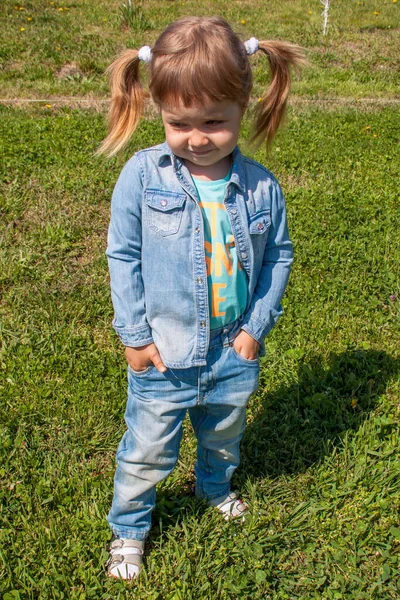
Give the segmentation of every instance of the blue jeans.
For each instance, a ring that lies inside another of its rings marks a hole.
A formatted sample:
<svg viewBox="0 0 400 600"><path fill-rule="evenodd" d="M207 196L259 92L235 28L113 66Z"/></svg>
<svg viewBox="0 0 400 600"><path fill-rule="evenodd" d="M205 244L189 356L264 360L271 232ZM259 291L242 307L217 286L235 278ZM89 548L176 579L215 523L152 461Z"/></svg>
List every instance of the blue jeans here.
<svg viewBox="0 0 400 600"><path fill-rule="evenodd" d="M151 515L156 499L156 485L169 475L176 465L182 433L182 425L187 409L197 438L196 487L196 496L208 500L228 495L230 491L230 480L239 463L240 455L239 447L245 425L246 408L250 395L258 389L259 359L247 360L237 354L233 346L233 341L240 328L240 320L223 328L212 332L206 366L183 369L169 369L162 374L152 365L140 373L128 368L128 397L125 419L128 428L121 441L117 451L117 467L115 475L113 503L107 519L114 534L119 537L141 540L145 539L151 527Z"/></svg>

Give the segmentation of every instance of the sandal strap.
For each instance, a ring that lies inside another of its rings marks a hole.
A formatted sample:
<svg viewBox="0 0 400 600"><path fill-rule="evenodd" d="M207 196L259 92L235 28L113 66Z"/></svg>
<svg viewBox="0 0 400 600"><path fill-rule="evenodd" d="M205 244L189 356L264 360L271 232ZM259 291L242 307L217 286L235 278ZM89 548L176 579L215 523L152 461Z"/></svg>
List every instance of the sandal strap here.
<svg viewBox="0 0 400 600"><path fill-rule="evenodd" d="M110 560L107 566L109 571L117 566L124 564L136 565L139 569L142 565L143 561L141 554L133 554L125 555L119 554L115 554L109 558Z"/></svg>
<svg viewBox="0 0 400 600"><path fill-rule="evenodd" d="M217 507L218 509L223 511L225 507L229 506L234 502L239 500L237 495L235 492L231 492L222 502L217 505Z"/></svg>
<svg viewBox="0 0 400 600"><path fill-rule="evenodd" d="M143 554L144 542L139 540L122 538L115 538L110 545L109 550L112 555L116 550L123 550L123 554L125 551L132 550L132 553Z"/></svg>
<svg viewBox="0 0 400 600"><path fill-rule="evenodd" d="M223 514L225 515L225 519L228 520L232 518L240 517L248 511L248 505L241 500L236 492L232 492L218 504L216 504L217 509Z"/></svg>

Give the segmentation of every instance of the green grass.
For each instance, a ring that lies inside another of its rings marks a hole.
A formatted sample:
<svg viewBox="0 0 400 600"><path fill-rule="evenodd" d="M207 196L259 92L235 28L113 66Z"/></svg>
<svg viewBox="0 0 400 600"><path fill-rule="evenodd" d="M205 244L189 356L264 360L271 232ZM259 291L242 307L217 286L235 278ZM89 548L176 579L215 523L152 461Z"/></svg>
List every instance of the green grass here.
<svg viewBox="0 0 400 600"><path fill-rule="evenodd" d="M143 121L125 156L108 161L92 156L105 132L104 113L41 103L0 107L2 174L0 186L0 369L0 593L3 599L115 599L186 600L267 599L397 600L400 594L399 565L400 468L398 423L400 414L400 276L398 166L399 111L396 101L398 2L332 2L332 26L326 40L320 34L320 5L317 1L282 2L268 2L268 11L258 2L218 2L219 9L245 34L279 35L308 46L313 64L298 84L286 125L268 158L261 149L254 155L277 175L285 192L296 259L284 303L285 315L267 339L267 356L263 361L259 392L251 400L242 450L242 463L233 481L252 508L252 517L242 526L227 524L191 496L196 443L187 422L178 467L160 487L144 573L132 586L108 580L104 574L105 546L110 536L105 519L111 500L115 450L124 429L123 414L126 396L126 371L122 351L111 328L112 311L104 252L111 192L124 160L134 151L163 140L162 124L155 118ZM119 2L77 2L65 5L39 0L23 6L33 17L31 30L19 33L24 11L16 11L13 3L4 2L2 97L92 94L93 100L106 96L102 70L124 43L150 43L167 21L185 13L210 14L210 3L160 1L140 3L151 30L123 29ZM68 79L54 77L54 71L72 62L86 75ZM263 85L263 70L257 59L255 97ZM382 105L357 102L362 97L382 98ZM244 121L242 146L245 150L250 123ZM93 71L83 69L85 59L94 61ZM59 57L53 47L62 41L64 45ZM331 105L322 102L327 96L338 99Z"/></svg>
<svg viewBox="0 0 400 600"><path fill-rule="evenodd" d="M400 51L400 5L390 0L335 0L331 5L328 35L322 36L321 0L272 0L267 3L251 0L236 2L230 0L206 1L143 0L135 3L131 11L122 8L129 0L67 1L31 0L20 4L12 0L4 0L0 9L0 84L2 88L2 98L58 96L63 95L80 96L90 94L105 96L108 89L102 72L123 47L139 47L144 44L152 44L161 30L172 20L186 15L212 15L217 13L227 18L245 40L254 35L260 39L281 38L298 43L306 48L312 65L303 75L301 82L294 87L294 91L301 96L321 97L344 96L391 98L398 97L398 58ZM257 59L257 94L268 70L264 60Z"/></svg>
<svg viewBox="0 0 400 600"><path fill-rule="evenodd" d="M252 401L243 446L243 462L234 480L253 507L253 517L242 528L224 524L190 496L195 447L187 424L179 467L161 487L146 570L140 582L125 593L123 584L106 581L102 569L105 542L109 536L105 518L111 498L114 452L123 428L122 416L125 400L125 366L110 326L112 313L104 252L110 193L122 160L100 161L91 156L104 131L102 115L84 111L31 112L2 108L3 135L8 150L4 165L2 265L2 418L2 586L7 598L143 598L398 598L398 507L400 499L398 442L399 392L399 257L398 238L399 218L395 162L397 112L390 108L372 113L347 110L326 113L314 110L293 112L270 157L256 155L278 174L286 193L296 261L285 303L286 315L268 340L259 393ZM163 139L160 122L144 122L130 151Z"/></svg>

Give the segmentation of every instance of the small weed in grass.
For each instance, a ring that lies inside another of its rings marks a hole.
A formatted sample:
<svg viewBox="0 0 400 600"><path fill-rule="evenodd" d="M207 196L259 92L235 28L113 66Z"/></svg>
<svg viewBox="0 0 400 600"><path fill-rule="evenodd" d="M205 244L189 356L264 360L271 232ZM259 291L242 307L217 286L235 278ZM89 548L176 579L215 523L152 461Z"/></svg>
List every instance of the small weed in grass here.
<svg viewBox="0 0 400 600"><path fill-rule="evenodd" d="M143 3L139 1L133 3L132 0L125 0L120 7L120 13L122 18L122 22L124 26L130 29L135 32L139 32L147 30L152 28L151 24L146 17L143 6Z"/></svg>

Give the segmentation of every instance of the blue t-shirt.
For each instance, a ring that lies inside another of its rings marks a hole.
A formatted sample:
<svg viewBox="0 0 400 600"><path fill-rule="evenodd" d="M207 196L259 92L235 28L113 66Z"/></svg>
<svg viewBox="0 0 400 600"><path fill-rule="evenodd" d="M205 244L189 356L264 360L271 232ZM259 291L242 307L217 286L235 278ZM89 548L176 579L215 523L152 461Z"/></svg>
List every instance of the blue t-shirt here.
<svg viewBox="0 0 400 600"><path fill-rule="evenodd" d="M208 281L208 294L210 310L210 327L212 331L234 321L244 312L247 302L247 276L239 260L228 214L224 205L224 201L227 184L230 178L230 172L224 179L212 181L204 181L193 178L197 191L199 195L204 224L205 242L205 252Z"/></svg>

